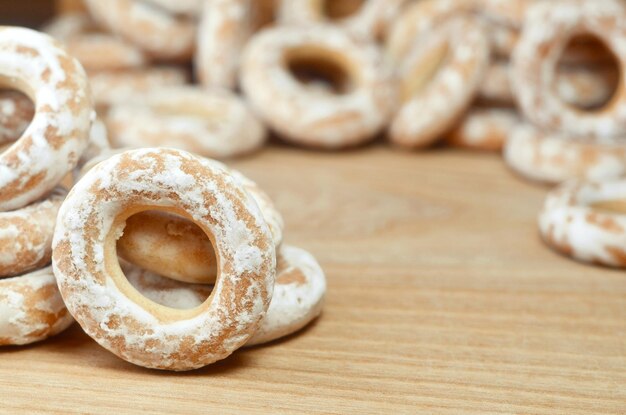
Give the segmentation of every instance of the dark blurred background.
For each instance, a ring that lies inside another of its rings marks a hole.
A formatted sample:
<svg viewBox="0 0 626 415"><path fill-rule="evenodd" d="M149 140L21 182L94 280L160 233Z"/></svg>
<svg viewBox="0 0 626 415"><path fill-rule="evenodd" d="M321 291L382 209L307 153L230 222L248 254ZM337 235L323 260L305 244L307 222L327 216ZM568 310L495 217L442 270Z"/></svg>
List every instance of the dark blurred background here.
<svg viewBox="0 0 626 415"><path fill-rule="evenodd" d="M14 25L34 27L38 27L49 19L57 9L64 9L68 10L81 6L81 0L30 0L26 1L12 0L0 0L0 25Z"/></svg>

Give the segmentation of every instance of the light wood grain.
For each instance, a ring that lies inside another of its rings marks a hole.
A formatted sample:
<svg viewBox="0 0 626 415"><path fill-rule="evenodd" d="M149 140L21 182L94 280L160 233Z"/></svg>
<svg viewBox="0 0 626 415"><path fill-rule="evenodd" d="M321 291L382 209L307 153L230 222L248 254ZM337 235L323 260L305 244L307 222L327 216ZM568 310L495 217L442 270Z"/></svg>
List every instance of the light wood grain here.
<svg viewBox="0 0 626 415"><path fill-rule="evenodd" d="M327 272L329 291L324 314L314 325L297 336L263 347L240 351L225 361L192 373L172 374L142 369L125 363L97 345L76 327L50 341L29 347L0 350L0 412L13 413L211 413L381 413L476 414L480 413L561 414L626 414L626 273L581 265L549 251L540 243L535 223L546 189L522 182L506 170L498 157L439 150L420 154L397 153L381 146L338 155L275 147L234 165L258 181L273 197L287 219L286 241L313 251Z"/></svg>

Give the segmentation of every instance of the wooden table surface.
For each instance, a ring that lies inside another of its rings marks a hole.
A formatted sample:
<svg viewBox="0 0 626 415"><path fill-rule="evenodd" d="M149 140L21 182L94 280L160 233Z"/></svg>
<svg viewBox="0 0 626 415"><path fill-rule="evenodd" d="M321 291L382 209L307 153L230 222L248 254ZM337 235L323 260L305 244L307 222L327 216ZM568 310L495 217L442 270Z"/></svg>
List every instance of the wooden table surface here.
<svg viewBox="0 0 626 415"><path fill-rule="evenodd" d="M271 345L238 352L225 361L191 373L165 373L132 366L101 348L75 325L62 335L38 345L0 349L0 413L183 413L188 414L221 413L415 413L626 414L626 273L578 264L553 253L541 244L534 223L546 190L514 178L497 156L438 150L420 154L397 153L381 145L342 154L325 154L274 146L255 157L234 164L257 181L272 195L286 218L286 240L314 252L328 274L329 291L323 317L302 333Z"/></svg>

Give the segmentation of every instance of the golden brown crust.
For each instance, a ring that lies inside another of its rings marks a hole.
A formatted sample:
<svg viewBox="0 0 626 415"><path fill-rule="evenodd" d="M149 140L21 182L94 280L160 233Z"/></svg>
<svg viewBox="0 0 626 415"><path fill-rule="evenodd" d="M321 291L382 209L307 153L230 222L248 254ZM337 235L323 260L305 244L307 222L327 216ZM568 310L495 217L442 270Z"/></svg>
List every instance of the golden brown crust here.
<svg viewBox="0 0 626 415"><path fill-rule="evenodd" d="M575 259L589 263L621 268L626 267L626 251L623 247L626 240L626 213L624 200L626 199L626 182L622 179L598 182L588 181L570 181L551 191L546 198L543 208L539 216L539 227L544 240L552 248Z"/></svg>
<svg viewBox="0 0 626 415"><path fill-rule="evenodd" d="M64 304L57 287L55 278L51 266L43 269L8 279L0 279L0 345L21 345L43 340L60 332L67 328L73 321Z"/></svg>
<svg viewBox="0 0 626 415"><path fill-rule="evenodd" d="M0 210L9 210L22 207L42 197L56 186L78 162L79 157L87 145L89 131L94 114L86 74L78 62L70 56L50 37L28 29L1 27L0 32L0 59L3 63L0 69L0 83L22 91L30 96L35 103L35 114L33 120L20 138L0 156Z"/></svg>
<svg viewBox="0 0 626 415"><path fill-rule="evenodd" d="M572 106L562 100L553 86L554 72L562 51L576 34L594 35L610 49L623 73L626 66L626 23L626 5L618 0L599 0L591 2L579 0L536 2L528 11L521 37L512 58L512 83L518 103L525 116L536 125L547 130L566 134L572 136L581 136L600 142L607 143L622 140L626 133L626 78L622 76L616 91L609 103L597 110L587 111Z"/></svg>
<svg viewBox="0 0 626 415"><path fill-rule="evenodd" d="M66 193L63 189L58 188L45 199L18 210L7 212L0 212L0 278L11 276L20 275L49 264L52 251L51 246L54 227L58 210L65 197Z"/></svg>
<svg viewBox="0 0 626 415"><path fill-rule="evenodd" d="M242 57L241 74L241 86L252 107L268 125L283 138L296 144L319 148L336 149L362 144L374 138L386 125L395 105L396 91L389 71L382 67L382 58L377 48L370 44L359 44L342 30L329 25L311 25L302 27L287 26L270 28L260 33L249 42ZM314 83L303 77L297 69L314 71L324 68L321 78L330 81L330 88L324 82ZM336 85L332 80L343 80Z"/></svg>

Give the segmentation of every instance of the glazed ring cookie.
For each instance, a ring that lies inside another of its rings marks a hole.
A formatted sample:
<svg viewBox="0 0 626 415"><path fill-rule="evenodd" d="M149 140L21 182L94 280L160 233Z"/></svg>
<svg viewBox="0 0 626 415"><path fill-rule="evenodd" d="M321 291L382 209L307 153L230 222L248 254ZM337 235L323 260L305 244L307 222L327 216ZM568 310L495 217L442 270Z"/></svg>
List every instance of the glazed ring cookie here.
<svg viewBox="0 0 626 415"><path fill-rule="evenodd" d="M539 217L539 226L543 239L549 246L566 255L581 261L615 267L626 267L626 207L624 203L626 199L626 183L623 179L618 181L584 182L574 181L566 183L549 193Z"/></svg>
<svg viewBox="0 0 626 415"><path fill-rule="evenodd" d="M539 2L529 9L520 41L513 56L513 65L512 76L514 89L520 106L527 118L540 127L569 134L587 137L606 142L626 135L626 77L621 77L618 87L610 103L599 110L583 111L564 102L552 87L557 62L568 42L574 34L589 33L598 36L614 53L623 73L626 66L626 8L620 0L602 0L592 1L570 0L560 1Z"/></svg>
<svg viewBox="0 0 626 415"><path fill-rule="evenodd" d="M277 263L276 280L273 297L266 315L257 331L244 346L252 346L266 343L291 334L303 328L321 314L326 290L326 282L324 273L313 256L305 250L290 246L282 246L277 255ZM212 286L195 284L189 285L165 278L131 265L126 265L125 270L129 281L137 290L150 299L166 306L186 309L196 307L203 303L210 294Z"/></svg>
<svg viewBox="0 0 626 415"><path fill-rule="evenodd" d="M159 87L183 85L187 82L187 74L183 69L176 67L153 67L133 70L109 72L98 72L90 74L89 79L93 95L99 113L105 113L109 106L118 103L122 103L148 92Z"/></svg>
<svg viewBox="0 0 626 415"><path fill-rule="evenodd" d="M477 19L469 17L457 17L440 26L413 51L399 70L398 75L401 80L403 104L390 125L389 138L395 144L405 147L418 148L430 145L453 127L470 105L483 79L489 63L489 47L488 40L481 24Z"/></svg>
<svg viewBox="0 0 626 415"><path fill-rule="evenodd" d="M85 69L90 72L96 71L115 70L121 70L142 67L147 64L147 60L143 52L130 43L111 35L102 33L89 33L73 36L63 41L68 52L77 59L78 59Z"/></svg>
<svg viewBox="0 0 626 415"><path fill-rule="evenodd" d="M266 140L266 130L241 98L228 90L220 89L205 90L192 86L157 88L144 94L136 96L123 103L119 103L111 108L106 118L111 142L115 147L155 147L166 146L178 148L211 158L225 158L239 156L249 153L260 148Z"/></svg>
<svg viewBox="0 0 626 415"><path fill-rule="evenodd" d="M18 89L29 95L35 104L35 114L29 126L18 140L0 155L0 212L20 208L40 198L50 191L73 169L86 146L94 113L86 75L79 63L71 57L51 37L28 29L0 27L0 81L5 87Z"/></svg>
<svg viewBox="0 0 626 415"><path fill-rule="evenodd" d="M302 0L298 1L281 1L279 22L290 25L300 25L325 23L338 25L357 39L370 40L383 38L387 29L398 14L401 8L407 0Z"/></svg>
<svg viewBox="0 0 626 415"><path fill-rule="evenodd" d="M53 234L57 213L65 197L66 192L62 188L57 188L46 199L17 210L6 212L0 212L0 278L23 274L46 265L50 262L52 251L51 247Z"/></svg>
<svg viewBox="0 0 626 415"><path fill-rule="evenodd" d="M56 280L51 267L47 267L24 275L0 280L0 346L7 345L22 345L40 341L60 333L71 325L74 321L65 306L57 287Z"/></svg>
<svg viewBox="0 0 626 415"><path fill-rule="evenodd" d="M0 90L0 144L16 141L21 136L32 121L35 111L34 105L28 96L18 91L10 90Z"/></svg>
<svg viewBox="0 0 626 415"><path fill-rule="evenodd" d="M180 216L158 211L150 211L140 213L128 218L124 232L117 245L118 255L140 267L172 279L185 282L211 284L215 282L217 275L216 260L214 250L208 237L192 222ZM235 170L229 170L223 166L249 194L257 204L269 227L275 247L278 248L282 244L284 223L282 217L267 194L254 182Z"/></svg>
<svg viewBox="0 0 626 415"><path fill-rule="evenodd" d="M265 30L252 39L244 52L241 77L242 88L253 107L272 129L291 142L313 147L333 149L356 145L372 139L387 123L394 105L395 91L391 79L391 74L381 68L380 56L374 45L358 45L343 30L329 26L307 26L302 28L292 27L278 27ZM317 74L330 81L334 90L321 83L315 84L308 81Z"/></svg>
<svg viewBox="0 0 626 415"><path fill-rule="evenodd" d="M274 0L204 0L204 5L198 29L197 42L197 50L194 61L196 74L200 83L207 87L223 87L232 89L236 87L241 55L245 45L250 37L262 27L272 21L274 17Z"/></svg>
<svg viewBox="0 0 626 415"><path fill-rule="evenodd" d="M191 283L214 283L217 276L215 253L208 237L192 222L180 216L160 211L144 211L128 218L124 232L117 245L118 255L138 266L168 278ZM282 244L284 224L283 219L270 198L257 184L236 170L221 166L226 170L238 181L256 202L269 227L276 249ZM79 178L86 174L94 166L116 154L119 154L129 149L113 149L107 150L84 165L80 172Z"/></svg>
<svg viewBox="0 0 626 415"><path fill-rule="evenodd" d="M501 151L511 130L521 121L515 110L503 108L472 108L465 116L462 122L450 132L446 140L448 143L454 146L463 148L490 151Z"/></svg>
<svg viewBox="0 0 626 415"><path fill-rule="evenodd" d="M144 149L130 151L112 157L93 168L75 185L60 209L53 242L53 266L60 290L68 309L84 330L101 345L123 359L144 367L174 370L188 370L204 366L226 357L248 341L265 315L272 295L276 267L275 249L270 232L257 206L235 179L217 164L175 149ZM178 310L162 306L142 296L128 281L121 270L116 254L116 241L121 236L128 217L145 210L159 210L178 214L193 220L211 239L219 266L216 286L210 298L192 310Z"/></svg>
<svg viewBox="0 0 626 415"><path fill-rule="evenodd" d="M573 140L558 134L544 132L527 124L521 124L511 130L504 149L504 157L508 165L517 173L524 177L532 180L554 184L573 178L596 180L614 179L626 175L626 145L617 143L607 144L588 142L581 140Z"/></svg>
<svg viewBox="0 0 626 415"><path fill-rule="evenodd" d="M83 0L95 20L115 34L124 38L136 45L155 58L164 59L186 59L192 56L195 37L195 25L190 20L172 15L166 11L143 0Z"/></svg>

